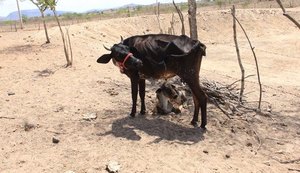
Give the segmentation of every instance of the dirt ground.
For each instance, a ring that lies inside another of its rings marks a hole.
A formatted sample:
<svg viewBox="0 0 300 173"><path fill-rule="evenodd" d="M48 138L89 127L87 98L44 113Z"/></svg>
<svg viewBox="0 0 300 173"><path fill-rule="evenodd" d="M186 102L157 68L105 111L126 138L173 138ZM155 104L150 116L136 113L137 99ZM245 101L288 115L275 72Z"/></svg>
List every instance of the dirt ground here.
<svg viewBox="0 0 300 173"><path fill-rule="evenodd" d="M76 173L106 172L106 165L111 161L117 161L121 166L120 172L127 173L138 172L229 173L240 172L249 173L300 172L300 74L300 32L282 13L279 9L246 9L237 11L237 16L248 33L256 52L260 67L263 86L263 94L262 111L271 108L271 114L267 116L249 113L229 119L213 105L208 105L208 119L207 132L189 125L192 118L192 112L164 116L152 115L155 87L147 82L146 105L149 112L144 116L140 115L133 119L127 118L131 107L130 80L111 63L105 65L95 63L98 57L107 52L102 45L110 46L120 41L120 35L126 38L132 35L158 32L156 16L145 16L89 22L69 27L74 54L74 66L70 68L63 68L66 63L58 28L49 29L52 44L43 44L45 40L43 31L23 31L0 34L0 173L21 173L63 172L72 171ZM200 77L219 82L229 84L239 79L240 75L233 39L232 20L229 10L203 10L198 12L198 22L199 38L207 47L207 55L203 60ZM240 29L238 29L238 38L241 54L247 75L256 74L255 64L248 43ZM246 100L257 106L258 94L258 86L256 76L246 79ZM169 27L171 15L161 15L161 23L164 30ZM300 7L287 10L291 15L300 21ZM84 114L97 113L97 119L89 121L83 120ZM176 33L179 34L180 23L176 15ZM57 144L52 142L53 136L60 140Z"/></svg>

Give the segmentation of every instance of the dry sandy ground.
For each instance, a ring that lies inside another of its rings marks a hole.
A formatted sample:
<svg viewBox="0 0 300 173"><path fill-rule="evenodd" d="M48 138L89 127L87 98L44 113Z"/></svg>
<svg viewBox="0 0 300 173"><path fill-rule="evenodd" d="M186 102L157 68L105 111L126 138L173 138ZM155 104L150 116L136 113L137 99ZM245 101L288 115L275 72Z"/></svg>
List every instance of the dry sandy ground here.
<svg viewBox="0 0 300 173"><path fill-rule="evenodd" d="M138 116L134 119L127 118L131 105L129 79L110 63L107 65L97 64L96 59L106 52L102 45L109 46L120 41L120 35L127 37L132 35L158 32L156 16L135 17L85 23L69 27L74 51L74 67L64 69L65 61L58 28L49 29L52 43L44 46L44 31L23 31L15 33L0 33L0 173L21 173L61 172L72 171L79 173L106 172L106 165L110 160L117 161L121 166L120 172L179 172L210 173L257 172L261 173L272 172L300 172L300 99L300 31L282 15L280 9L250 9L237 11L238 16L248 33L256 52L259 61L263 86L263 112L270 105L272 109L270 117L249 113L229 119L213 105L209 105L207 131L192 127L189 123L192 118L191 113L162 116L152 115L155 88L148 83L146 103L149 113L144 116ZM232 19L228 10L215 11L200 11L198 16L200 40L207 45L207 57L204 58L200 77L229 84L240 77L232 34ZM247 75L255 74L255 67L252 54L244 36L240 29L238 35L241 52ZM258 95L258 86L255 77L249 77L246 82L247 100L257 105ZM83 120L83 114L97 112L97 119L90 121ZM161 20L165 31L169 25L170 15L162 15ZM300 8L293 8L291 14L300 21ZM57 144L51 143L54 135L61 141ZM177 18L176 27L181 28Z"/></svg>

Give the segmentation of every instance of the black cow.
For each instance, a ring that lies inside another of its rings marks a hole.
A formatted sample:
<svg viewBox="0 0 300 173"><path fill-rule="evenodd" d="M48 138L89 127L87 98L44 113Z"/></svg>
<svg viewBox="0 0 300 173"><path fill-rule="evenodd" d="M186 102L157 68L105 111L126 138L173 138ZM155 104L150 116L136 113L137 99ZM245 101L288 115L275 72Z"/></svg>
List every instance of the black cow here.
<svg viewBox="0 0 300 173"><path fill-rule="evenodd" d="M201 127L204 128L207 123L207 118L206 114L207 106L207 98L199 84L199 75L202 57L206 55L205 51L206 46L197 40L194 40L184 35L179 36L162 34L153 34L149 35L132 36L126 39L108 49L112 53L103 55L96 61L99 63L108 63L112 58L114 64L120 68L121 72L126 74L131 79L132 103L132 109L130 114L133 118L136 113L137 94L139 90L140 100L141 98L141 114L145 114L145 79L150 78L156 79L169 78L173 77L177 75L189 86L193 94L194 106L194 115L191 124L196 126L198 121L199 107L201 108Z"/></svg>

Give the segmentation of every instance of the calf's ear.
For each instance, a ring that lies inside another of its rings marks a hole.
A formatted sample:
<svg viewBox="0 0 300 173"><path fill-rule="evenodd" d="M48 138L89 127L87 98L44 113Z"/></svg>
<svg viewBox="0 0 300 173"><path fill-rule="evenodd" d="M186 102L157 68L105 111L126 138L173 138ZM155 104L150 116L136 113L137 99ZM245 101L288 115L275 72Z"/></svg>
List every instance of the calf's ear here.
<svg viewBox="0 0 300 173"><path fill-rule="evenodd" d="M97 63L101 63L104 64L108 63L111 59L111 55L109 54L105 54L103 55L97 59Z"/></svg>

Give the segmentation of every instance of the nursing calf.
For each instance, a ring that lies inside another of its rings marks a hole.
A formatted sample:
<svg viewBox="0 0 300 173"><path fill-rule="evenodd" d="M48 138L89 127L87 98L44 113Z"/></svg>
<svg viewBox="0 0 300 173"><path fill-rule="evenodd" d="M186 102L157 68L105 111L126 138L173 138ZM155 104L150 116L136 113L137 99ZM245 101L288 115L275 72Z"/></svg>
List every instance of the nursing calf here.
<svg viewBox="0 0 300 173"><path fill-rule="evenodd" d="M104 54L96 61L99 63L107 63L112 59L113 63L119 67L121 72L125 74L129 77L131 82L132 102L132 107L130 115L134 117L136 113L137 94L138 96L138 92L141 100L141 114L145 114L146 109L145 104L145 79L149 78L156 79L165 79L173 77L177 75L189 86L193 94L194 108L194 114L191 123L192 125L196 126L198 121L199 107L201 110L201 127L205 128L207 121L207 98L199 84L199 75L202 57L206 55L205 51L206 46L197 40L193 40L185 35L178 36L162 34L153 34L147 35L133 36L121 41L120 43L114 44L111 48L106 50L112 51L108 54Z"/></svg>

